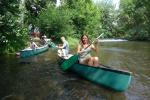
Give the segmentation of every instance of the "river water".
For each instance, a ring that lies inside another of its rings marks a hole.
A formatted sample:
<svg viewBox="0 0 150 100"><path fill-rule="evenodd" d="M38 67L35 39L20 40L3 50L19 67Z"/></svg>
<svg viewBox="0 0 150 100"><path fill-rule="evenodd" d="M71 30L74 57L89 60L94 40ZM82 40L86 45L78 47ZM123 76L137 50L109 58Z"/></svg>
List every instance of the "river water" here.
<svg viewBox="0 0 150 100"><path fill-rule="evenodd" d="M149 100L150 96L150 42L131 42L127 41L119 42L113 42L101 42L99 46L100 50L99 54L100 62L111 67L115 68L128 70L132 72L132 80L130 86L126 91L122 92L116 92L110 89L108 89L81 78L73 73L66 73L60 70L58 62L58 58L56 54L56 50L50 49L46 52L30 58L21 59L14 56L1 56L0 59L0 100Z"/></svg>

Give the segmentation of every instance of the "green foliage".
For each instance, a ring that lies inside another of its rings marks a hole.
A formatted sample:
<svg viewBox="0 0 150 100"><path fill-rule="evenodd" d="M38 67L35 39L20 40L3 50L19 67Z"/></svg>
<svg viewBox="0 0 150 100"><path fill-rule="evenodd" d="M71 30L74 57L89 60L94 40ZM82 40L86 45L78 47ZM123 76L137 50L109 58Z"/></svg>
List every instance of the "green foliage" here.
<svg viewBox="0 0 150 100"><path fill-rule="evenodd" d="M119 37L126 38L134 40L150 40L150 27L149 29L150 21L150 4L149 0L121 0L120 9L116 11L112 5L105 2L100 3L96 4L96 5L92 3L92 0L63 0L60 7L56 7L56 0L25 0L25 4L26 10L24 8L24 4L20 5L20 0L1 0L0 3L0 54L14 52L23 48L26 44L27 39L28 39L27 35L27 31L26 24L23 23L23 21L26 23L32 23L40 28L42 34L45 34L49 36L54 36L59 39L61 35L67 36L72 45L78 41L74 38L78 38L85 32L92 38L99 36L99 34L104 33L104 37L108 38L112 38ZM20 20L20 16L25 20ZM36 10L31 7L35 6ZM25 17L23 16L25 12Z"/></svg>
<svg viewBox="0 0 150 100"><path fill-rule="evenodd" d="M0 33L0 54L6 53L10 53L14 52L20 48L24 45L25 45L25 41L23 41L24 37L25 39L26 37L24 30L21 29L21 25L19 23L19 4L18 0L3 0L2 2L1 0L0 7L1 7L0 12L0 30L1 28Z"/></svg>
<svg viewBox="0 0 150 100"><path fill-rule="evenodd" d="M115 10L114 4L113 6L111 3L112 2L104 1L97 1L96 6L99 8L101 16L100 24L101 22L100 29L101 27L100 33L104 33L104 38L111 38L120 37L120 35L117 28L118 26L117 27L118 14L118 10Z"/></svg>
<svg viewBox="0 0 150 100"><path fill-rule="evenodd" d="M72 0L68 0L70 1L67 0L67 5L71 10L73 12L73 16L71 17L72 23L72 24L74 27L75 34L74 32L73 36L78 37L85 32L86 32L90 35L92 36L92 35L96 36L95 35L99 34L100 28L100 18L101 14L99 10L91 1L92 0L77 0L76 2Z"/></svg>
<svg viewBox="0 0 150 100"><path fill-rule="evenodd" d="M68 35L70 34L72 30L71 21L70 19L71 13L68 12L71 12L67 9L56 8L53 6L49 7L49 8L42 11L40 15L38 20L38 24L40 28L42 33L45 34L47 34L49 36L55 35L57 38L57 36L59 37L61 35Z"/></svg>
<svg viewBox="0 0 150 100"><path fill-rule="evenodd" d="M56 37L60 37L60 35L64 35L76 37L81 37L79 36L85 32L89 32L87 33L91 36L96 36L99 34L100 30L100 10L94 5L93 4L90 0L88 2L84 0L78 0L75 2L72 0L70 1L66 0L66 2L64 2L64 4L57 8L55 6L51 5L46 9L42 10L42 11L39 16L38 23L42 31L42 33L49 35L47 36L55 35Z"/></svg>
<svg viewBox="0 0 150 100"><path fill-rule="evenodd" d="M24 23L27 23L30 24L28 23L37 24L37 20L40 13L43 9L46 9L51 6L54 6L56 2L56 0L25 0L25 6L27 11L26 12L26 17L25 15L26 19L26 22Z"/></svg>
<svg viewBox="0 0 150 100"><path fill-rule="evenodd" d="M102 9L102 16L101 20L102 24L102 28L101 32L104 33L105 33L105 37L110 38L114 37L113 36L117 37L116 30L117 32L116 28L115 28L117 23L116 22L117 18L117 14L116 11L115 11L113 6L111 5L104 5L104 7Z"/></svg>
<svg viewBox="0 0 150 100"><path fill-rule="evenodd" d="M150 31L149 27L150 23L150 18L149 20L150 15L149 10L150 12L150 2L147 0L139 1L141 0L131 0L125 1L127 0L122 0L122 3L120 15L119 18L120 16L119 22L118 20L120 30L123 32L124 32L125 36L126 37L133 40L150 40Z"/></svg>
<svg viewBox="0 0 150 100"><path fill-rule="evenodd" d="M74 50L74 48L75 50L78 43L79 45L79 38L69 37L68 36L66 40L70 43L69 44L70 48Z"/></svg>

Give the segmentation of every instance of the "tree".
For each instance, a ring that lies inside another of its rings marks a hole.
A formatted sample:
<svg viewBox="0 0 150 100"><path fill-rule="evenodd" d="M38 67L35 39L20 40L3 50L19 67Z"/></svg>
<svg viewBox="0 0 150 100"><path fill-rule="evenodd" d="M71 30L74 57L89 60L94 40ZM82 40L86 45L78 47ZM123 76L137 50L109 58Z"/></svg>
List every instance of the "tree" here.
<svg viewBox="0 0 150 100"><path fill-rule="evenodd" d="M70 12L69 9L63 8L56 8L56 7L52 5L50 6L46 9L43 10L40 14L38 21L37 21L40 28L42 32L42 34L47 34L49 36L55 35L57 38L57 36L59 37L61 35L68 35L73 32L71 32L72 30L72 25L70 24L71 22L70 18L71 14L72 13L68 13Z"/></svg>
<svg viewBox="0 0 150 100"><path fill-rule="evenodd" d="M150 7L149 9L150 4L148 0L142 0L144 1L136 0L131 0L125 1L127 0L122 0L121 5L120 18L118 22L121 30L126 34L125 36L130 39L137 40L149 40L150 38L150 31L149 27L150 21L149 16L150 18L150 12L149 14Z"/></svg>
<svg viewBox="0 0 150 100"><path fill-rule="evenodd" d="M20 24L18 19L20 18L19 14L20 14L19 8L19 4L18 0L2 0L0 4L0 54L14 52L17 50L18 50L23 46L25 45L25 41L21 40L26 37L25 31L22 29L20 28L22 28Z"/></svg>
<svg viewBox="0 0 150 100"><path fill-rule="evenodd" d="M98 33L99 35L100 27L100 23L101 25L100 20L101 14L99 9L90 1L92 0L76 0L76 2L72 0L66 0L67 3L66 4L71 10L73 13L71 18L72 22L73 27L74 25L75 32L74 34L78 36L81 34L85 33L83 32L88 32L88 34L92 36L92 35L96 35L96 37Z"/></svg>
<svg viewBox="0 0 150 100"><path fill-rule="evenodd" d="M52 5L47 8L49 9L43 9L39 17L38 23L43 32L50 34L48 35L52 35L52 34L57 36L66 34L65 35L78 37L85 32L89 32L87 33L91 36L95 35L98 36L100 28L100 12L98 8L90 1L92 0L85 1L87 0L77 0L75 3L73 0L69 1L67 0L63 2L61 6L56 8L56 7Z"/></svg>

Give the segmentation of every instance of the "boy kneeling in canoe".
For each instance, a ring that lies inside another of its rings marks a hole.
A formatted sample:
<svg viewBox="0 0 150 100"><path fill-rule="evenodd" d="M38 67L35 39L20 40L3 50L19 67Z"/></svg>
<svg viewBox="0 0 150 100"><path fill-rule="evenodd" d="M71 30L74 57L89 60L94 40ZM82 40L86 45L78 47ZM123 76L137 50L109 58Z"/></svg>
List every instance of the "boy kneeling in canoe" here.
<svg viewBox="0 0 150 100"><path fill-rule="evenodd" d="M67 42L64 36L63 37L62 35L61 40L63 44L62 46L58 45L59 46L55 46L59 49L58 52L59 54L60 52L61 56L66 57L68 55L69 51L69 45L68 40Z"/></svg>

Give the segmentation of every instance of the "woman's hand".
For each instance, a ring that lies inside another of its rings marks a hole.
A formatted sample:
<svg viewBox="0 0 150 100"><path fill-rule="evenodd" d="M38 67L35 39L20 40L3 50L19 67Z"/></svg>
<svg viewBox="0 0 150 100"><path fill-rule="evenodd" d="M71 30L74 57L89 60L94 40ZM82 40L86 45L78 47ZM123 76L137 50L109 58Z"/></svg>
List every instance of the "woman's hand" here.
<svg viewBox="0 0 150 100"><path fill-rule="evenodd" d="M97 46L99 42L98 41L97 39L93 44L96 46Z"/></svg>
<svg viewBox="0 0 150 100"><path fill-rule="evenodd" d="M92 48L95 52L96 50L97 52L98 44L100 42L96 41L92 44Z"/></svg>

